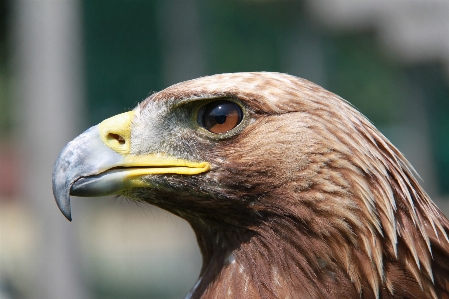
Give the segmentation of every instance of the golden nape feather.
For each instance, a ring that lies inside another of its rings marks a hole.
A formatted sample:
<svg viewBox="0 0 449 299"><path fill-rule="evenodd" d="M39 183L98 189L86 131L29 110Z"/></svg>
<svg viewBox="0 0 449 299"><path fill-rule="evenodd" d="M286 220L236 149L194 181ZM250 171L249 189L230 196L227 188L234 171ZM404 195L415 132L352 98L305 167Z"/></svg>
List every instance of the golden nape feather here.
<svg viewBox="0 0 449 299"><path fill-rule="evenodd" d="M69 195L86 196L117 194L162 208L187 220L195 231L203 259L203 265L197 282L186 298L449 298L449 222L420 186L408 161L364 116L343 99L306 80L279 73L235 73L205 77L176 84L147 98L132 111L109 119L88 130L67 145L56 162L53 177L53 189L57 203L66 217L71 219Z"/></svg>

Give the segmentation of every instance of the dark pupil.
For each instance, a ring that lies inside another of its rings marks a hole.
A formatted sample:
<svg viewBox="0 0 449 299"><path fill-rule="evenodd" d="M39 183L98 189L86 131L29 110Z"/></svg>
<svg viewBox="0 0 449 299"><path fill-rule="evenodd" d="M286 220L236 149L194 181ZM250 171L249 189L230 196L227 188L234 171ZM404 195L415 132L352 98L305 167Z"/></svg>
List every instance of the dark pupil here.
<svg viewBox="0 0 449 299"><path fill-rule="evenodd" d="M216 115L215 116L215 120L218 124L222 124L225 123L226 119L226 115L222 114L218 114Z"/></svg>
<svg viewBox="0 0 449 299"><path fill-rule="evenodd" d="M206 110L205 110L203 118L203 122L206 126L206 129L208 126L212 127L216 124L223 124L226 122L227 116L231 114L232 112L236 110L236 104L232 102L227 102L219 101L217 102L213 102L206 106Z"/></svg>
<svg viewBox="0 0 449 299"><path fill-rule="evenodd" d="M206 129L214 133L223 133L228 131L232 129L238 125L241 121L243 116L241 108L235 103L231 101L222 100L211 102L204 106L200 112L198 122Z"/></svg>

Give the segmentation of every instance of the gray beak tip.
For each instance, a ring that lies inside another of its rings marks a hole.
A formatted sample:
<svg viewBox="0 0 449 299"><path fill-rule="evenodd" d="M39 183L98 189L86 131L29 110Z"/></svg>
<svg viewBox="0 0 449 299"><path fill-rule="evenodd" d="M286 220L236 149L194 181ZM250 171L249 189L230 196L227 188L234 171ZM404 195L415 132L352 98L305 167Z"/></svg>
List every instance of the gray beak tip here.
<svg viewBox="0 0 449 299"><path fill-rule="evenodd" d="M70 206L67 210L63 209L60 206L60 210L62 213L67 219L67 220L71 222L72 220L71 212L70 210Z"/></svg>
<svg viewBox="0 0 449 299"><path fill-rule="evenodd" d="M54 171L53 176L53 194L56 202L62 214L70 221L72 221L71 212L70 197L69 193L70 187L70 183L66 181L61 182L61 178L61 177L57 176ZM65 178L63 177L62 177L63 180Z"/></svg>
<svg viewBox="0 0 449 299"><path fill-rule="evenodd" d="M67 195L63 195L59 194L59 197L55 191L54 189L54 196L57 204L62 214L70 221L72 221L71 213L70 198L68 194Z"/></svg>

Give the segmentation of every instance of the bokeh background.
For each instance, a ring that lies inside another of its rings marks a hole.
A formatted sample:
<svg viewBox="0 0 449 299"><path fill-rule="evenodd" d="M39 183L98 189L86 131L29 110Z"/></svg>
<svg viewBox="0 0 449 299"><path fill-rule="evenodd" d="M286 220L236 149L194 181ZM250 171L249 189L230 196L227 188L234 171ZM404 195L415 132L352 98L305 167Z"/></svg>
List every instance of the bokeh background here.
<svg viewBox="0 0 449 299"><path fill-rule="evenodd" d="M51 193L51 175L53 164L63 146L82 131L108 117L129 110L151 93L183 80L216 73L246 71L272 71L285 72L311 80L348 100L370 119L409 159L422 177L424 187L445 213L449 213L449 2L445 0L307 0L297 1L267 0L225 1L173 0L165 1L131 0L0 0L0 299L57 299L182 298L194 283L199 273L201 259L193 232L183 220L155 208L114 198L92 199L72 198L73 223L69 223L58 210Z"/></svg>

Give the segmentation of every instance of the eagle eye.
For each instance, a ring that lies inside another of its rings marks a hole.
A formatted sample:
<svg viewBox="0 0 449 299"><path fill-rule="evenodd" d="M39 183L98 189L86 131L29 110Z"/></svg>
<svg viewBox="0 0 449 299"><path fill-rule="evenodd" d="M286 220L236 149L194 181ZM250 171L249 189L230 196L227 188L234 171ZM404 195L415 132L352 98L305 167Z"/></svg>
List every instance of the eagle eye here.
<svg viewBox="0 0 449 299"><path fill-rule="evenodd" d="M233 129L241 122L243 117L243 113L241 107L232 101L224 100L218 100L209 103L205 105L199 110L198 117L198 123L207 130L213 133L218 134L227 132Z"/></svg>

